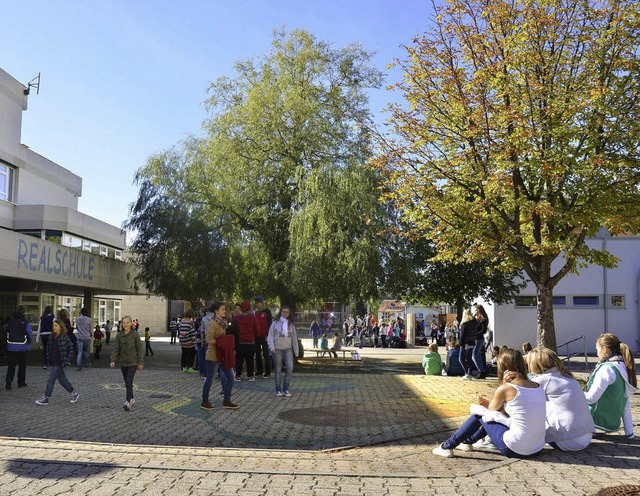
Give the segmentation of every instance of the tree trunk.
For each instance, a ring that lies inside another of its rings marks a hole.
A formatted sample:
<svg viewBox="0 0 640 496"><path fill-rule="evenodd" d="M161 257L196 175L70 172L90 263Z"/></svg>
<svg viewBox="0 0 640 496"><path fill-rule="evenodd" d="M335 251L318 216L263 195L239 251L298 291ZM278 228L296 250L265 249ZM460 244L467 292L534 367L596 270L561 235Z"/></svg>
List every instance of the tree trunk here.
<svg viewBox="0 0 640 496"><path fill-rule="evenodd" d="M536 285L537 293L537 345L543 347L549 348L555 352L557 347L553 310L553 289L549 284L539 283Z"/></svg>
<svg viewBox="0 0 640 496"><path fill-rule="evenodd" d="M464 300L461 299L461 298L457 298L455 303L458 323L459 322L460 324L462 321L462 317L465 304Z"/></svg>

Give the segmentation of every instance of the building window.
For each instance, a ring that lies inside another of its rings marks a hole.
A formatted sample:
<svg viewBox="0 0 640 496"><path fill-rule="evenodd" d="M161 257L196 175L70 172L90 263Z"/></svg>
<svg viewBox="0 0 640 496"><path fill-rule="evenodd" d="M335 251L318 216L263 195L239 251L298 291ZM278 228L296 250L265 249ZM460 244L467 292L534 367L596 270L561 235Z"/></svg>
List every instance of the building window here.
<svg viewBox="0 0 640 496"><path fill-rule="evenodd" d="M121 319L121 302L119 301L114 301L114 305L113 316L114 323L118 323Z"/></svg>
<svg viewBox="0 0 640 496"><path fill-rule="evenodd" d="M537 297L535 296L519 296L515 297L515 306L518 307L536 307L537 305Z"/></svg>
<svg viewBox="0 0 640 496"><path fill-rule="evenodd" d="M553 306L556 307L566 307L566 296L553 296Z"/></svg>
<svg viewBox="0 0 640 496"><path fill-rule="evenodd" d="M573 307L599 307L599 296L573 296Z"/></svg>
<svg viewBox="0 0 640 496"><path fill-rule="evenodd" d="M613 308L617 308L622 309L626 308L626 299L624 295L611 295L610 298L610 307Z"/></svg>
<svg viewBox="0 0 640 496"><path fill-rule="evenodd" d="M114 258L117 260L123 260L123 251L119 250L115 250Z"/></svg>
<svg viewBox="0 0 640 496"><path fill-rule="evenodd" d="M13 193L13 187L14 169L8 165L0 161L0 200L2 200L10 202L14 202Z"/></svg>

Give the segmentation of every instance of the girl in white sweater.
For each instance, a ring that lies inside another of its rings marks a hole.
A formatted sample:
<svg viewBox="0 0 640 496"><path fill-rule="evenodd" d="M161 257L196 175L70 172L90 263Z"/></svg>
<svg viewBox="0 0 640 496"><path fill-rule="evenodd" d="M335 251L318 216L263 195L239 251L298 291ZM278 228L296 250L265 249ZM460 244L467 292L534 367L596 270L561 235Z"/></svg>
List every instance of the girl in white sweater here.
<svg viewBox="0 0 640 496"><path fill-rule="evenodd" d="M584 449L590 444L594 430L594 425L585 396L580 386L570 371L566 369L555 352L547 348L539 347L530 351L528 355L529 371L534 374L531 380L541 385L546 395L546 442L556 449L564 451L576 451Z"/></svg>

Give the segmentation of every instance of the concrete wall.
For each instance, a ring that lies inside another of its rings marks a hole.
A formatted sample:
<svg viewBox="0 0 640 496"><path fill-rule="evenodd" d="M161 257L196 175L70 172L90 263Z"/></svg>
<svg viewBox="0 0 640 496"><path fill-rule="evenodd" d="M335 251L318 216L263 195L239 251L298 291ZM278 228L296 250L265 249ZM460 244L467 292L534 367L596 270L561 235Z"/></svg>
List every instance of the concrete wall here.
<svg viewBox="0 0 640 496"><path fill-rule="evenodd" d="M0 150L4 150L7 155L0 157L4 160L10 161L10 157L19 157L20 151L22 111L27 109L27 97L24 93L25 87L6 72L0 69Z"/></svg>
<svg viewBox="0 0 640 496"><path fill-rule="evenodd" d="M77 210L78 206L78 199L82 194L82 178L64 168L52 161L34 152L22 144L19 162L12 164L18 167L16 186L16 194L15 203L23 205L42 204L64 207Z"/></svg>
<svg viewBox="0 0 640 496"><path fill-rule="evenodd" d="M112 296L112 298L121 298L122 317L129 315L134 319L138 319L140 326L140 331L143 331L145 327L149 327L153 336L167 336L168 310L168 303L166 299L157 296L135 295L127 295L123 296Z"/></svg>

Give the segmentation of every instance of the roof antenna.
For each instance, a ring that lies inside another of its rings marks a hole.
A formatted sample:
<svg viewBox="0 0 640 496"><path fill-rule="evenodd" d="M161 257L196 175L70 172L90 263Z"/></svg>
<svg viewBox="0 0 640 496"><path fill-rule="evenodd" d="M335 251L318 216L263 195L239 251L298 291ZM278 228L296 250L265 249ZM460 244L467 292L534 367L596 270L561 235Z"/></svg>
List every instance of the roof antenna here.
<svg viewBox="0 0 640 496"><path fill-rule="evenodd" d="M28 83L28 86L24 91L25 96L30 94L31 87L36 89L36 94L39 94L39 89L40 83L41 73L37 73L39 74Z"/></svg>

